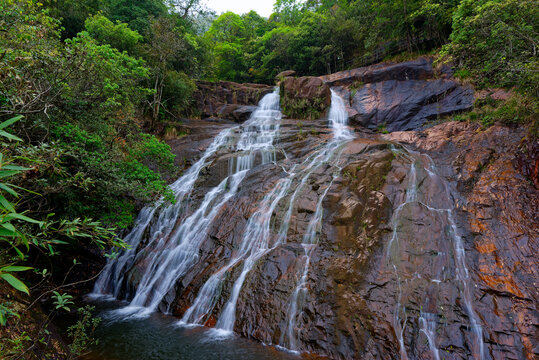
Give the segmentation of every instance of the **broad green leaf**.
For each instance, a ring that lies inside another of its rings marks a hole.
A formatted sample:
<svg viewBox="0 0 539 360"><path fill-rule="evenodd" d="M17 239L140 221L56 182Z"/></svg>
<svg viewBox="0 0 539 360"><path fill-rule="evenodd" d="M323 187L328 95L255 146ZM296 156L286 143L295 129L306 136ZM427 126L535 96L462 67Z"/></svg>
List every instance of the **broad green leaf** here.
<svg viewBox="0 0 539 360"><path fill-rule="evenodd" d="M0 237L16 237L20 235L18 233L4 228L0 228ZM11 242L10 240L9 242Z"/></svg>
<svg viewBox="0 0 539 360"><path fill-rule="evenodd" d="M15 251L16 251L18 255L21 260L24 259L24 255L17 247L13 247Z"/></svg>
<svg viewBox="0 0 539 360"><path fill-rule="evenodd" d="M1 183L0 184L0 189L4 190L5 191L11 195L15 197L18 197L17 191L16 193L11 187L10 188L7 184Z"/></svg>
<svg viewBox="0 0 539 360"><path fill-rule="evenodd" d="M14 233L16 232L16 228L10 223L9 222L5 222L1 224L0 225L1 226L5 229Z"/></svg>
<svg viewBox="0 0 539 360"><path fill-rule="evenodd" d="M0 194L0 205L1 205L6 209L9 211L14 213L15 211L15 210L12 205L4 196Z"/></svg>
<svg viewBox="0 0 539 360"><path fill-rule="evenodd" d="M15 175L19 173L19 171L5 170L1 170L0 168L0 178L10 177L11 176Z"/></svg>
<svg viewBox="0 0 539 360"><path fill-rule="evenodd" d="M10 170L24 171L31 170L31 168L28 168L15 165L6 165L2 167L3 169Z"/></svg>
<svg viewBox="0 0 539 360"><path fill-rule="evenodd" d="M14 135L9 133L2 130L0 130L0 136L2 136L11 140L19 141L23 141L22 139Z"/></svg>
<svg viewBox="0 0 539 360"><path fill-rule="evenodd" d="M20 280L11 274L1 273L0 278L2 278L6 281L13 287L17 290L25 293L29 295L29 290L27 286Z"/></svg>
<svg viewBox="0 0 539 360"><path fill-rule="evenodd" d="M5 121L1 123L0 124L0 129L3 129L7 127L20 120L20 119L24 117L22 115L18 115Z"/></svg>
<svg viewBox="0 0 539 360"><path fill-rule="evenodd" d="M16 213L11 213L7 215L6 216L5 218L10 220L13 219L17 219L32 223L37 224L44 224L42 223L44 222L33 219L22 214Z"/></svg>
<svg viewBox="0 0 539 360"><path fill-rule="evenodd" d="M24 271L32 269L32 267L22 266L5 266L7 267L0 268L0 271L3 272L15 272Z"/></svg>

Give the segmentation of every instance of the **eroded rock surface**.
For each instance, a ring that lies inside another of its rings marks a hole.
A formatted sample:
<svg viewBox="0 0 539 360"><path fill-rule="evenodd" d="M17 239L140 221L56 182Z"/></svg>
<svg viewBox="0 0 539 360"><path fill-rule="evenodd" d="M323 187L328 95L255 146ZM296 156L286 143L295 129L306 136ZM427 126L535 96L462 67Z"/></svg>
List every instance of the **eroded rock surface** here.
<svg viewBox="0 0 539 360"><path fill-rule="evenodd" d="M348 111L351 121L372 129L383 128L389 131L414 130L423 126L427 121L436 119L441 116L470 109L473 105L474 99L474 92L470 87L462 85L453 79L446 73L439 73L433 69L432 60L427 58L421 58L412 61L395 64L379 64L367 67L345 71L321 77L328 85L336 87L339 92L349 103Z"/></svg>
<svg viewBox="0 0 539 360"><path fill-rule="evenodd" d="M195 102L195 107L202 118L215 117L223 118L241 122L247 120L250 114L255 109L251 106L256 106L260 99L265 95L273 91L273 86L258 84L243 84L225 81L212 82L204 81L196 81L197 89L193 95Z"/></svg>
<svg viewBox="0 0 539 360"><path fill-rule="evenodd" d="M294 179L289 193L279 201L271 218L270 246L247 275L238 298L234 331L246 337L333 359L473 359L483 354L483 359L534 359L538 357L539 214L537 142L526 138L526 130L496 125L486 130L472 123L448 122L418 131L427 120L471 107L474 92L451 79L449 74L436 73L429 58L395 65L383 64L317 78L285 78L282 82L283 107L294 99L318 99L327 107L331 84L348 102L355 125L356 138L341 146L330 161L320 162L305 180ZM237 252L249 218L258 210L261 200L283 179L300 170L306 160L333 138L326 120L303 120L283 119L280 124L274 163L264 164L257 158L236 192L213 219L190 271L179 278L158 308L180 317L190 308L208 279L229 263ZM218 132L225 128L238 125L230 121L197 121L180 124L177 131L186 135L167 140L175 152L188 165L198 158ZM225 149L216 152L197 180L186 213L177 218L177 225L201 204L206 194L228 176L229 163L238 155ZM268 86L230 101L228 89L206 103L209 113L242 122L247 115L234 115L241 107L238 102L254 102L258 92L272 91ZM241 261L230 268L204 325L215 326L242 270ZM139 256L127 272L122 295L129 300L144 271L148 257L162 250L161 243L146 248L147 256ZM316 241L305 246L305 235L321 204L321 224L315 233ZM286 229L286 241L276 243L283 221L290 210L290 219ZM297 312L291 317L291 304L305 272L305 281L297 301ZM383 124L392 133L380 135L368 130ZM139 248L147 246L148 233ZM217 114L211 109L219 102ZM238 136L238 129L229 136Z"/></svg>

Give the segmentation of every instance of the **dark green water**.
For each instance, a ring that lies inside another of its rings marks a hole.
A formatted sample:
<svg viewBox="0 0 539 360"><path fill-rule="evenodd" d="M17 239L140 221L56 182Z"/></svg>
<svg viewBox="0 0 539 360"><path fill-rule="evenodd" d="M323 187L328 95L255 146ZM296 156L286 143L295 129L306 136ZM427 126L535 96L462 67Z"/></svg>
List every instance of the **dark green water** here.
<svg viewBox="0 0 539 360"><path fill-rule="evenodd" d="M210 360L214 359L225 360L298 360L300 357L263 344L236 336L222 337L216 335L214 330L199 326L186 328L178 326L178 319L171 316L155 313L145 318L118 319L112 320L108 319L111 309L115 310L111 303L94 303L99 309L98 316L104 318L96 332L99 343L84 359L89 360L133 360L137 359L146 360Z"/></svg>

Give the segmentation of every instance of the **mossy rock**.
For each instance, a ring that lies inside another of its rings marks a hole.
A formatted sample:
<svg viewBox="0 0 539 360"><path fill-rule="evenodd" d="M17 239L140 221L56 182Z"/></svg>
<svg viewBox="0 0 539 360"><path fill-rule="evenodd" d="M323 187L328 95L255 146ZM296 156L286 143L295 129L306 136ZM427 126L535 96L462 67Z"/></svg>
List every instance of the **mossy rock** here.
<svg viewBox="0 0 539 360"><path fill-rule="evenodd" d="M298 78L286 77L280 84L281 105L283 113L290 118L303 119L319 119L329 107L331 103L331 92L329 87L319 77L302 77Z"/></svg>

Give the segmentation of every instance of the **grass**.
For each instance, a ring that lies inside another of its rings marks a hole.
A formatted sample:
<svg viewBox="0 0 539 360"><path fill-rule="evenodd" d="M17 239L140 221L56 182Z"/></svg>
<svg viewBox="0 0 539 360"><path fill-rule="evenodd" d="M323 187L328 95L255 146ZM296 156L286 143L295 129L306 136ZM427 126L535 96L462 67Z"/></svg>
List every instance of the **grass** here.
<svg viewBox="0 0 539 360"><path fill-rule="evenodd" d="M473 111L452 116L449 120L461 121L479 122L482 126L486 128L491 126L498 122L507 126L530 125L530 135L536 139L538 135L539 104L531 98L514 92L508 100L498 100L488 96L485 98L476 100Z"/></svg>

